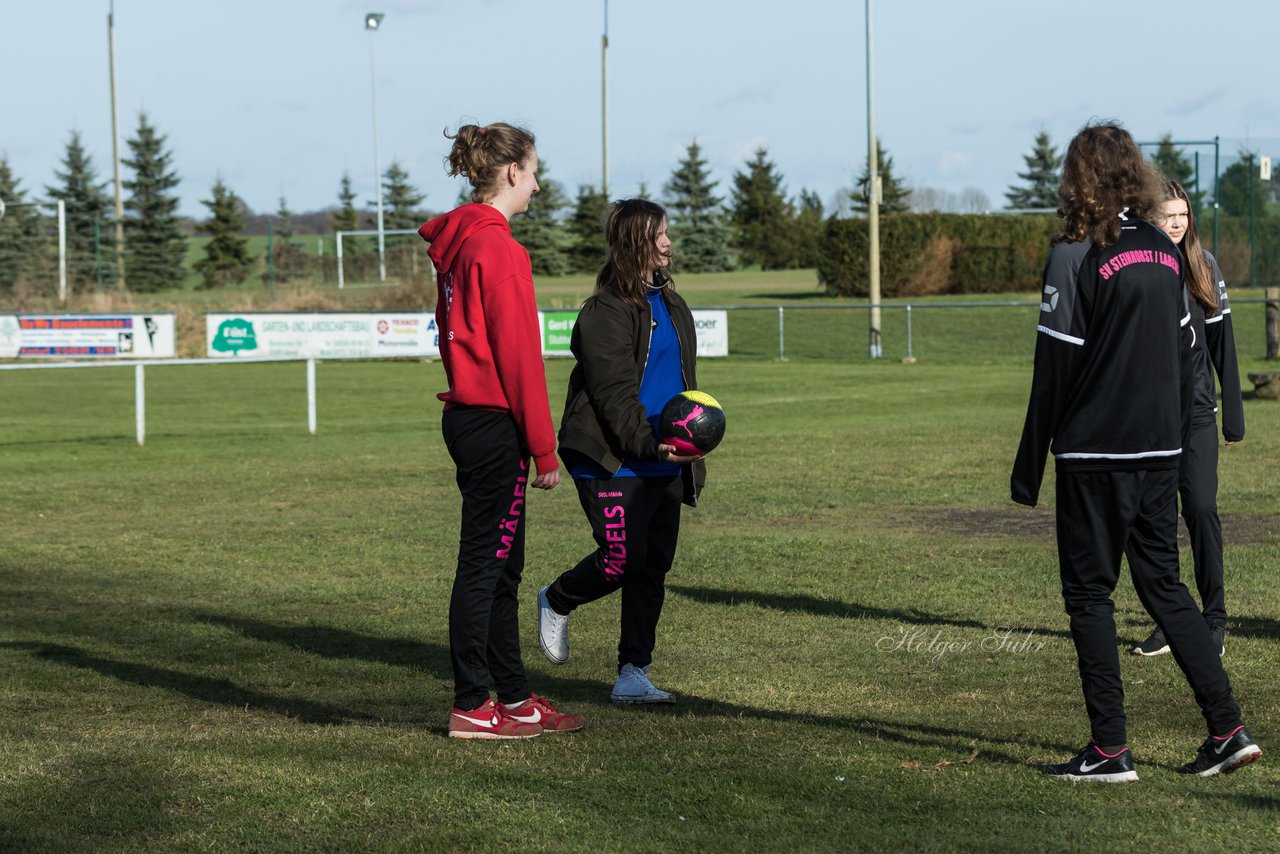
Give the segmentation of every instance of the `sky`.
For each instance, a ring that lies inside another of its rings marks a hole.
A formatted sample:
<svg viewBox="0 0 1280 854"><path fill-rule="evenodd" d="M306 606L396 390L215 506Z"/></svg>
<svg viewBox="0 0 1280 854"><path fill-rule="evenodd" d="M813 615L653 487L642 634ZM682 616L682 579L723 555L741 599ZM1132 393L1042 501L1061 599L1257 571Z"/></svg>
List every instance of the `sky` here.
<svg viewBox="0 0 1280 854"><path fill-rule="evenodd" d="M533 130L548 175L574 194L580 184L601 184L601 42L605 24L605 0L217 0L114 0L116 80L122 157L144 111L172 151L183 215L204 218L211 187L219 177L256 212L274 212L282 196L293 212L335 207L342 173L349 172L359 207L372 206L375 192L374 109L382 170L398 161L434 212L454 207L461 184L445 174L446 130L470 121L507 121ZM1270 66L1280 4L1242 0L1144 2L1011 0L873 0L875 127L900 179L953 194L976 187L999 209L1037 133L1045 131L1060 149L1090 119L1117 118L1139 139L1221 140L1225 159L1243 145L1280 157L1280 93ZM828 204L862 171L867 149L866 25L864 0L612 0L608 8L608 185L611 198L632 195L644 184L655 196L694 140L724 196L755 150L764 147L792 195L809 188ZM111 0L0 0L0 151L30 196L43 196L62 160L71 130L78 130L101 179L110 181L112 157L107 21ZM372 10L386 14L379 31L365 32L364 15Z"/></svg>

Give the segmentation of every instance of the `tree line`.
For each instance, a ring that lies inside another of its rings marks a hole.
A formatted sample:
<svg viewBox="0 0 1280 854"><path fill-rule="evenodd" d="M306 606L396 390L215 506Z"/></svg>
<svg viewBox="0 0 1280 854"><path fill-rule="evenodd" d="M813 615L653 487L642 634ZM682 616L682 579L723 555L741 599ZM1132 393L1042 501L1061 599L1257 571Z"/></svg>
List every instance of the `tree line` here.
<svg viewBox="0 0 1280 854"><path fill-rule="evenodd" d="M805 188L792 196L779 169L763 146L734 173L726 193L712 177L697 140L690 143L655 199L667 207L680 272L709 272L756 266L766 270L817 267L827 220L868 211L870 163L866 161L852 188L838 193L830 218L817 194ZM178 286L185 280L190 223L177 214L179 178L165 140L144 112L127 146L122 253L116 245L112 201L77 131L72 131L54 183L44 187L49 197L66 203L68 252L73 290L118 279L117 257L122 260L129 290L148 293ZM513 234L528 250L537 276L595 272L605 251L601 224L609 200L593 185L579 185L572 196L542 160L539 175L540 189L526 214L512 221ZM295 242L295 216L282 197L274 215L254 215L240 196L219 177L202 203L209 213L193 230L210 237L194 267L204 288L215 288L244 282L262 259L253 257L246 234L249 221L266 222L273 236L271 263L282 279L307 273L307 255ZM0 291L9 291L49 267L52 249L39 217L5 158L0 158L0 198L8 203L8 213L0 221ZM926 187L911 188L895 171L893 156L876 140L883 214L915 212L987 213L991 205L982 191L969 187L958 195ZM1016 183L1006 192L1007 210L1051 211L1057 207L1057 187L1062 158L1045 132L1037 134ZM432 214L422 208L425 198L401 164L393 161L381 177L386 230L415 229ZM1227 214L1249 212L1249 171L1255 167L1256 153L1246 151L1220 175L1218 199ZM335 232L373 228L372 213L359 207L349 174L341 174L334 208L323 213L322 222ZM1196 185L1194 164L1166 133L1152 158L1165 174L1185 184L1200 208L1208 194ZM345 241L344 252L356 262L377 251L372 239ZM1262 182L1252 182L1258 215L1267 214ZM637 195L651 198L648 188L642 185Z"/></svg>
<svg viewBox="0 0 1280 854"><path fill-rule="evenodd" d="M1025 171L1017 173L1022 183L1010 187L1006 195L1009 210L1056 210L1058 203L1057 194L1062 158L1046 132L1039 132L1034 140L1031 152L1024 156ZM1259 153L1241 147L1236 160L1218 175L1217 201L1226 216L1250 216L1252 212L1260 217L1269 215L1268 204L1274 201L1274 189L1256 178ZM1183 149L1179 148L1171 133L1166 133L1158 141L1150 158L1164 176L1177 181L1186 188L1196 211L1203 210L1213 196L1212 187L1203 185L1212 182L1212 175L1206 175L1203 183L1198 180L1196 165Z"/></svg>

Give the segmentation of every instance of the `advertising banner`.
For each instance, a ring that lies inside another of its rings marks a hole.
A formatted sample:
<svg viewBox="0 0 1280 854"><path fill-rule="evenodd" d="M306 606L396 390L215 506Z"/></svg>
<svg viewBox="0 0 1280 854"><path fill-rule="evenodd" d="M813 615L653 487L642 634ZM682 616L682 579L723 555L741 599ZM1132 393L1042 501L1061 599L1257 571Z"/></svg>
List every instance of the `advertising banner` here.
<svg viewBox="0 0 1280 854"><path fill-rule="evenodd" d="M292 357L330 359L393 358L397 357L432 358L439 357L439 340L434 315L426 313L212 313L206 315L207 355L212 358ZM538 311L544 357L571 357L570 341L577 310ZM727 312L723 310L693 310L700 357L728 356Z"/></svg>
<svg viewBox="0 0 1280 854"><path fill-rule="evenodd" d="M724 357L728 355L727 310L692 310L697 336L697 352L699 357ZM539 312L543 343L543 355L547 357L571 356L570 345L572 330L578 314L577 310L551 310Z"/></svg>
<svg viewBox="0 0 1280 854"><path fill-rule="evenodd" d="M151 314L58 314L36 315L0 314L0 358L173 358L175 354L175 316L172 312Z"/></svg>
<svg viewBox="0 0 1280 854"><path fill-rule="evenodd" d="M213 358L291 357L342 359L411 357L428 358L439 356L437 332L433 313L253 313L221 314L206 314L207 356Z"/></svg>
<svg viewBox="0 0 1280 854"><path fill-rule="evenodd" d="M698 345L697 353L699 357L727 357L729 353L727 310L697 310L692 310L695 325Z"/></svg>
<svg viewBox="0 0 1280 854"><path fill-rule="evenodd" d="M571 356L570 345L572 331L578 314L577 310L552 310L539 312L542 330L542 347L544 356Z"/></svg>

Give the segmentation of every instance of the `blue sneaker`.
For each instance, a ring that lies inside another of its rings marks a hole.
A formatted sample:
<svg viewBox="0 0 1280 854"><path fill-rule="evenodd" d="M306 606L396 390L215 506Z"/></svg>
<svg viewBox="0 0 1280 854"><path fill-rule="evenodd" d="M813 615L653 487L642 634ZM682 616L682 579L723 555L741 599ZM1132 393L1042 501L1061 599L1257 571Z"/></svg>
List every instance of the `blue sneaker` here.
<svg viewBox="0 0 1280 854"><path fill-rule="evenodd" d="M657 689L648 679L649 666L639 668L628 662L622 666L611 695L611 702L622 704L673 704L677 700L673 694Z"/></svg>

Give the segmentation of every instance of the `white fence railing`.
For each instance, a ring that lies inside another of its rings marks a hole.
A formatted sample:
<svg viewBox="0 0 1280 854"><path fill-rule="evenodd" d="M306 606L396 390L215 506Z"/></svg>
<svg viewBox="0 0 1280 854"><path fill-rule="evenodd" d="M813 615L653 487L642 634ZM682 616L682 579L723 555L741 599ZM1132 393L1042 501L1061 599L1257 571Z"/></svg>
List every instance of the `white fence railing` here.
<svg viewBox="0 0 1280 854"><path fill-rule="evenodd" d="M316 360L312 358L281 357L275 358L240 359L232 361L225 359L164 359L141 361L54 362L0 364L0 371L65 369L76 368L116 368L133 366L135 373L135 409L136 441L139 446L145 445L146 427L146 405L145 368L151 366L251 364L256 363L306 361L307 413L308 432L315 436L317 429L316 404Z"/></svg>

